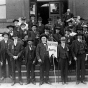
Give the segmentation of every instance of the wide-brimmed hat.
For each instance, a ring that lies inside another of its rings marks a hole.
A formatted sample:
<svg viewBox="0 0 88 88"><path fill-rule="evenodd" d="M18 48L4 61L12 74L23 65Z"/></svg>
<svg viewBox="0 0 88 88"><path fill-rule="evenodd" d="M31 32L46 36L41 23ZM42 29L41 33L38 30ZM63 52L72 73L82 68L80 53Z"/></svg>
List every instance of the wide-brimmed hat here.
<svg viewBox="0 0 88 88"><path fill-rule="evenodd" d="M14 26L13 25L10 25L6 26L6 28L14 28Z"/></svg>
<svg viewBox="0 0 88 88"><path fill-rule="evenodd" d="M2 36L7 35L9 36L9 33L5 32L2 34Z"/></svg>

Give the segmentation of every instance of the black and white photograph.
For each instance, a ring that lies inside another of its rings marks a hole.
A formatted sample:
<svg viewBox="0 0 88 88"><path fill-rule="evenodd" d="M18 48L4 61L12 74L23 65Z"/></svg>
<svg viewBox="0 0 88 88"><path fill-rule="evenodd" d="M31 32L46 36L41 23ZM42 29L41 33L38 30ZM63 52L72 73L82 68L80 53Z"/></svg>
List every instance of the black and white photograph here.
<svg viewBox="0 0 88 88"><path fill-rule="evenodd" d="M88 88L88 0L0 0L0 88L52 88Z"/></svg>

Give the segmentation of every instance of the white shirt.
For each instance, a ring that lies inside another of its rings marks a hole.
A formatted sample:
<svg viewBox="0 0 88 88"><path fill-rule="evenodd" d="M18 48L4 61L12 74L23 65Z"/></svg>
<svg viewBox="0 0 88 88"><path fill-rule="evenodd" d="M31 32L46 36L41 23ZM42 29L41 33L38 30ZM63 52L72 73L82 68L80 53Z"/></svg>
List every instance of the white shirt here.
<svg viewBox="0 0 88 88"><path fill-rule="evenodd" d="M14 44L16 47L17 43L17 40L14 40Z"/></svg>

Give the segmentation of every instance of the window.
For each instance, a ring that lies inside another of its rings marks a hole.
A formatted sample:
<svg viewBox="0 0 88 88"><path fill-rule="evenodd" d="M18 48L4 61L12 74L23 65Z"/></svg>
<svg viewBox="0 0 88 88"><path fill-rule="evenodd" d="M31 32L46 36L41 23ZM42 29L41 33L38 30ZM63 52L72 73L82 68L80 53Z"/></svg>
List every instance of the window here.
<svg viewBox="0 0 88 88"><path fill-rule="evenodd" d="M6 0L0 0L0 19L6 19Z"/></svg>
<svg viewBox="0 0 88 88"><path fill-rule="evenodd" d="M51 3L50 6L50 13L53 14L59 14L59 3Z"/></svg>

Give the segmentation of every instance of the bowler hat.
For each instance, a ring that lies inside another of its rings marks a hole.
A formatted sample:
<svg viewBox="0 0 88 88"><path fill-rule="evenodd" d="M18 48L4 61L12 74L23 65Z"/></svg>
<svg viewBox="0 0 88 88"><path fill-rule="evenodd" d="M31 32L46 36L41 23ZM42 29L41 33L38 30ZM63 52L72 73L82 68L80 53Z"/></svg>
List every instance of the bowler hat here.
<svg viewBox="0 0 88 88"><path fill-rule="evenodd" d="M33 43L33 39L32 38L28 38L27 42L28 41L32 41Z"/></svg>
<svg viewBox="0 0 88 88"><path fill-rule="evenodd" d="M60 40L62 41L66 41L66 39L63 35L63 38L62 36Z"/></svg>
<svg viewBox="0 0 88 88"><path fill-rule="evenodd" d="M17 19L15 19L14 18L13 23L15 22L19 22L19 20Z"/></svg>
<svg viewBox="0 0 88 88"><path fill-rule="evenodd" d="M40 37L40 39L43 37L49 38L48 37L46 34L41 34Z"/></svg>

